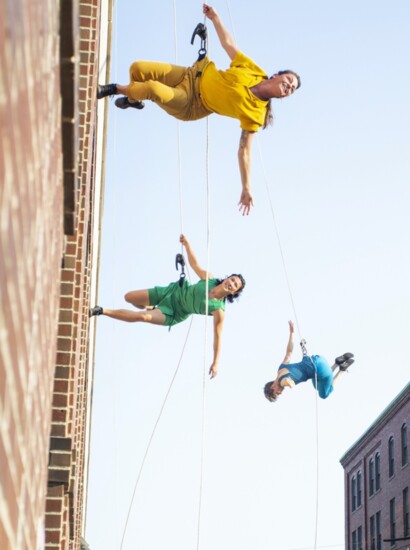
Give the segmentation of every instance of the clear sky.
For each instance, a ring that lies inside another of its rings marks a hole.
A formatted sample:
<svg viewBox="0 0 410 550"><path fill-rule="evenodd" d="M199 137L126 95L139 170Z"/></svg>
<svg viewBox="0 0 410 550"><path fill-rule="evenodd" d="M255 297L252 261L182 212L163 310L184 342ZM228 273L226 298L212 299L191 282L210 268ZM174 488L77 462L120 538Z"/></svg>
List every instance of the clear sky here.
<svg viewBox="0 0 410 550"><path fill-rule="evenodd" d="M344 503L343 470L338 460L409 381L410 281L410 121L409 98L410 4L407 0L247 1L213 4L235 36L239 47L269 73L290 67L300 73L303 85L290 99L274 100L275 124L254 140L252 178L255 208L245 219L236 211L241 189L236 155L240 133L238 121L213 115L209 119L209 178L211 189L211 273L222 276L241 271L248 283L240 302L227 306L219 377L206 383L205 438L200 537L200 549L273 550L307 549L314 547L316 508L316 397L309 382L287 391L272 405L262 395L263 384L273 377L285 353L289 320L294 318L265 185L264 169L277 221L300 327L310 352L325 355L329 360L346 351L355 352L356 362L329 399L319 402L319 481L318 548L344 548ZM189 322L168 329L142 324L124 324L100 316L98 324L94 389L92 449L86 538L93 549L112 550L119 547L135 481L151 433L182 350ZM148 101L143 111L119 111L111 100L110 110L99 302L104 307L124 307L125 291L167 284L178 277L174 264L180 230L178 135L177 122ZM135 498L123 550L193 550L196 546L201 451L202 379L212 360L212 322L208 320L208 341L205 347L205 319L195 316L182 363L152 445ZM122 0L116 4L112 80L127 84L129 63L139 58L175 62L173 1L129 2ZM183 213L183 229L202 262L206 266L206 121L179 124ZM200 44L189 45L193 28L202 19L202 2L176 1L177 63L192 65ZM221 70L230 64L209 22L210 56ZM301 356L296 344L294 361Z"/></svg>

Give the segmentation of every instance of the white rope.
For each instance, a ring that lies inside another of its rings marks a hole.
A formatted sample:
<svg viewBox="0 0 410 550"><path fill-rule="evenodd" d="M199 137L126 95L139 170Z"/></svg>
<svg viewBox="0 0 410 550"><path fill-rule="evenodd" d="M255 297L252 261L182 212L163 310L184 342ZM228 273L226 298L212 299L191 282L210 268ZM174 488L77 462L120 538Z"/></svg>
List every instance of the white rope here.
<svg viewBox="0 0 410 550"><path fill-rule="evenodd" d="M318 386L317 371L315 366L316 397L315 402L315 409L316 431L316 492L315 515L315 531L314 550L317 550L318 534L319 505L319 484L320 480L319 475L319 427L319 405Z"/></svg>
<svg viewBox="0 0 410 550"><path fill-rule="evenodd" d="M257 142L258 150L260 158L261 166L267 194L274 227L277 239L281 257L284 272L292 307L295 320L299 336L299 340L301 340L302 336L299 322L296 310L295 303L292 290L288 273L283 249L280 236L275 214L271 197L267 178L263 159L260 147L258 140Z"/></svg>
<svg viewBox="0 0 410 550"><path fill-rule="evenodd" d="M178 169L179 195L180 224L180 234L184 233L183 232L183 196L182 173L181 147L180 132L180 123L177 119L176 123L177 131L177 147ZM178 51L177 28L177 13L176 0L173 0L173 10L174 32L174 56L176 66L178 63ZM181 253L183 249L183 247L181 243Z"/></svg>
<svg viewBox="0 0 410 550"><path fill-rule="evenodd" d="M259 142L257 141L258 148L262 169L267 194L276 235L280 252L284 272L292 307L298 333L299 339L301 342L302 335L290 281L286 265L285 258L275 214L271 198L264 164ZM314 364L315 372L316 394L315 406L316 426L316 502L315 525L315 538L314 549L317 550L318 524L319 494L319 424L318 403L317 374L316 367ZM227 0L226 3L233 35L236 43L234 27L230 7L229 1Z"/></svg>
<svg viewBox="0 0 410 550"><path fill-rule="evenodd" d="M193 320L193 317L191 317L189 326L182 350L180 358L166 394L158 416L153 429L145 452L143 458L134 488L130 504L127 515L122 538L120 548L122 550L126 532L135 496L141 477L142 473L151 445L171 390L180 366L191 329ZM183 234L183 203L182 170L180 132L180 128L179 121L177 121L177 147L178 169L179 204L180 208L180 234ZM175 65L178 61L177 21L177 15L176 0L173 0L173 7L174 35L174 49ZM181 252L183 248L181 243ZM189 277L189 270L188 272L188 279Z"/></svg>
<svg viewBox="0 0 410 550"><path fill-rule="evenodd" d="M181 364L186 346L192 326L193 318L191 315L191 317L189 326L178 363L168 388L153 429L151 433L145 453L138 473L128 511L121 541L120 550L122 550L130 516L135 496L141 477L142 473L149 451L167 401Z"/></svg>
<svg viewBox="0 0 410 550"><path fill-rule="evenodd" d="M206 212L207 210L207 230L206 234L207 244L206 272L205 293L205 316L204 339L204 354L202 382L201 425L201 446L199 491L198 502L197 534L196 549L199 550L200 546L201 525L203 492L205 457L205 437L206 415L206 382L208 371L207 353L208 339L209 287L210 244L211 237L210 222L210 213L211 209L210 190L209 165L209 136L210 132L209 117L206 120L206 141L205 164L205 178L207 197ZM204 25L206 25L206 17L204 14ZM208 50L209 48L209 36L208 38Z"/></svg>
<svg viewBox="0 0 410 550"><path fill-rule="evenodd" d="M200 540L202 507L203 486L204 472L205 446L206 405L206 378L208 373L207 364L208 323L209 303L209 275L210 255L211 227L210 218L211 205L210 194L209 161L209 137L210 131L209 120L207 117L206 124L206 153L205 157L206 173L207 209L207 249L206 272L205 295L205 325L204 348L203 376L202 383L202 415L201 438L201 451L200 474L197 532L197 550L200 548Z"/></svg>
<svg viewBox="0 0 410 550"><path fill-rule="evenodd" d="M295 303L289 278L282 244L271 197L263 159L259 143L257 141L258 148L266 190L274 227L277 239L287 286L291 302L299 336L300 341L302 338L300 326L296 310ZM316 365L314 363L312 359L310 359L315 369L315 382L316 388L315 411L316 443L316 488L315 521L315 536L314 549L317 550L318 526L319 494L319 417L318 394L318 385Z"/></svg>

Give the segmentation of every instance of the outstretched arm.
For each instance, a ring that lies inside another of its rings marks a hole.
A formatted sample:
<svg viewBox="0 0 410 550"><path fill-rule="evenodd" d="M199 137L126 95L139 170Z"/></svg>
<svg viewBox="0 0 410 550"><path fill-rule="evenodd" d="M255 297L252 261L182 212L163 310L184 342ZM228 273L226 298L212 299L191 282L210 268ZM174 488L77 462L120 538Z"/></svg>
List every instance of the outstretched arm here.
<svg viewBox="0 0 410 550"><path fill-rule="evenodd" d="M217 33L218 37L220 41L221 45L228 55L232 61L239 50L234 39L223 24L218 14L214 8L206 4L203 4L203 12L207 18L211 20Z"/></svg>
<svg viewBox="0 0 410 550"><path fill-rule="evenodd" d="M243 130L242 131L239 144L238 155L238 159L242 185L242 191L239 203L240 208L239 209L243 215L248 215L254 204L250 188L251 153L251 149L254 132Z"/></svg>
<svg viewBox="0 0 410 550"><path fill-rule="evenodd" d="M196 256L193 251L189 242L185 235L181 234L180 237L180 242L185 248L187 254L188 260L190 266L194 271L200 279L205 280L207 277L207 272L199 264ZM208 278L213 278L213 275L210 273L208 273Z"/></svg>
<svg viewBox="0 0 410 550"><path fill-rule="evenodd" d="M218 373L218 364L221 346L221 338L224 319L224 310L215 310L212 314L214 321L214 344L213 342L214 353L213 362L209 370L210 378L214 378Z"/></svg>
<svg viewBox="0 0 410 550"><path fill-rule="evenodd" d="M285 357L282 363L283 364L289 364L290 362L293 351L294 343L294 323L291 321L289 321L289 339L288 343Z"/></svg>

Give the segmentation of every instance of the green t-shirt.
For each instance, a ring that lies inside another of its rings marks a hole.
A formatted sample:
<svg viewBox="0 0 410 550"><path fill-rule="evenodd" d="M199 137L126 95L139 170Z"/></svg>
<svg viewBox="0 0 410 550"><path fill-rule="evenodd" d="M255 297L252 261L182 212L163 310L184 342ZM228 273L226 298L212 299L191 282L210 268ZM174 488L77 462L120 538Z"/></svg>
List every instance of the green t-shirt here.
<svg viewBox="0 0 410 550"><path fill-rule="evenodd" d="M206 311L206 298L205 294L206 284L206 280L201 280L192 285L186 280L184 280L183 286L179 287L179 282L172 283L166 287L155 287L149 290L150 305L157 306L167 318L165 324L167 326L171 326L181 322L193 314L198 314L205 315ZM209 314L217 310L225 310L225 300L213 299L208 299L208 310ZM208 291L218 285L217 279L213 278L208 280Z"/></svg>

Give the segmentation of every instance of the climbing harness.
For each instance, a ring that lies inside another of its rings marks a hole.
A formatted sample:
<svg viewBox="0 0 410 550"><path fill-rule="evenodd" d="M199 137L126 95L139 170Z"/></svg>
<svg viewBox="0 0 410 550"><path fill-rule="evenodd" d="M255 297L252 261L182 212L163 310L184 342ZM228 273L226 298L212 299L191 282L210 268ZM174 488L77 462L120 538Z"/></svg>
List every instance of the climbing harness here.
<svg viewBox="0 0 410 550"><path fill-rule="evenodd" d="M177 272L179 268L179 264L181 267L181 272L179 280L179 286L182 287L186 276L185 269L185 261L184 257L181 253L178 253L177 255L176 253L175 264Z"/></svg>
<svg viewBox="0 0 410 550"><path fill-rule="evenodd" d="M193 45L195 38L195 36L199 36L201 40L201 45L199 50L198 51L198 61L200 61L206 56L207 52L207 27L202 23L198 23L196 27L193 32L191 39L191 45Z"/></svg>
<svg viewBox="0 0 410 550"><path fill-rule="evenodd" d="M306 345L306 341L305 339L301 339L300 344L302 351L303 356L307 356L308 355Z"/></svg>

